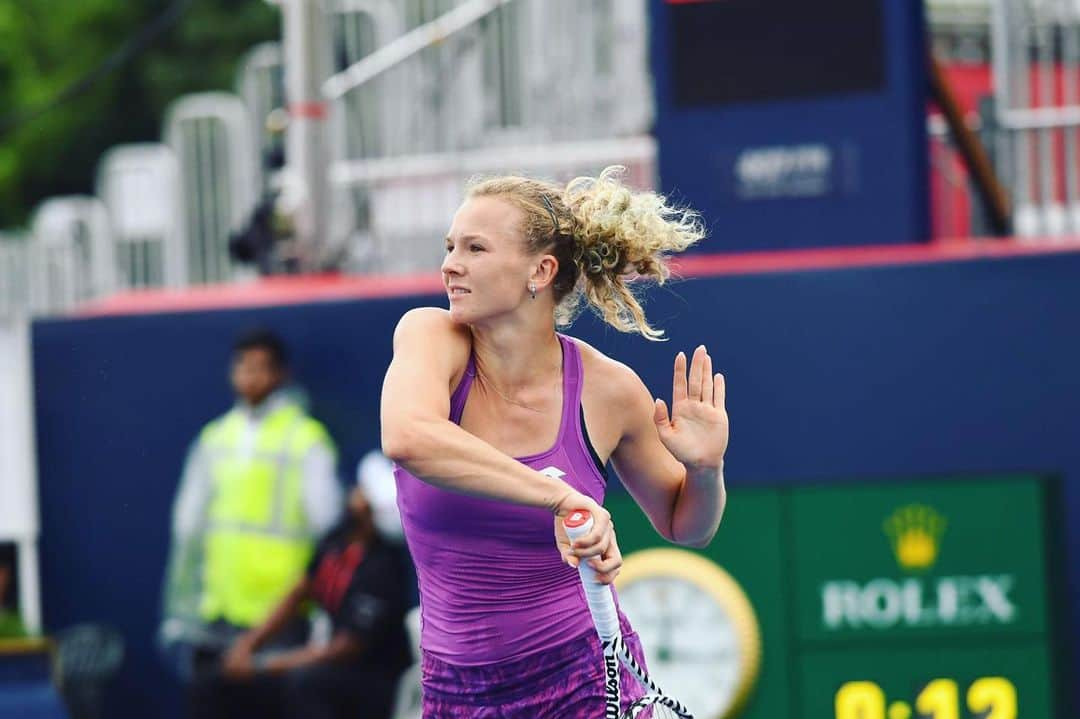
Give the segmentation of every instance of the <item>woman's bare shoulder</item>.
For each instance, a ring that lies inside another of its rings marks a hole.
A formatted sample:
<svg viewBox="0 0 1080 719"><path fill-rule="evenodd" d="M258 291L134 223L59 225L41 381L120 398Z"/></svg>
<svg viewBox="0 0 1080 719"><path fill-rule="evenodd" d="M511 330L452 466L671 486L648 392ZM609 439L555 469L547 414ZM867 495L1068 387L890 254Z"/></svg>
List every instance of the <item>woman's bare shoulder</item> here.
<svg viewBox="0 0 1080 719"><path fill-rule="evenodd" d="M420 307L409 310L400 319L394 333L394 358L410 357L444 373L455 383L460 378L467 364L472 347L471 335L468 326L454 322L447 310L435 307Z"/></svg>
<svg viewBox="0 0 1080 719"><path fill-rule="evenodd" d="M469 327L454 322L451 318L448 310L436 307L417 307L408 311L399 319L395 332L395 342L400 338L415 338L450 342L448 343L469 345L470 339Z"/></svg>
<svg viewBox="0 0 1080 719"><path fill-rule="evenodd" d="M608 356L586 342L575 337L569 337L579 347L586 383L610 406L626 407L635 404L643 393L647 395L647 390L635 371L631 367Z"/></svg>

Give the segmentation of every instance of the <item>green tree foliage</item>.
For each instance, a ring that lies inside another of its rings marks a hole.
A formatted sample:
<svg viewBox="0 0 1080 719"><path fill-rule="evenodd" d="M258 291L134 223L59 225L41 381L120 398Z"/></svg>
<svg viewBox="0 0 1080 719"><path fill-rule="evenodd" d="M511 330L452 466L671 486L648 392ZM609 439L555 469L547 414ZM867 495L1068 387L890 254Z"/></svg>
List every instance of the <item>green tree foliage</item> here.
<svg viewBox="0 0 1080 719"><path fill-rule="evenodd" d="M28 115L45 106L116 51L169 7L173 0L0 0L0 228L23 224L34 206L47 196L92 192L96 165L103 151L117 144L160 140L166 105L183 94L211 90L233 90L240 57L256 43L280 38L280 12L263 0L193 0L179 20L144 51L78 95L40 115L3 129L6 120Z"/></svg>

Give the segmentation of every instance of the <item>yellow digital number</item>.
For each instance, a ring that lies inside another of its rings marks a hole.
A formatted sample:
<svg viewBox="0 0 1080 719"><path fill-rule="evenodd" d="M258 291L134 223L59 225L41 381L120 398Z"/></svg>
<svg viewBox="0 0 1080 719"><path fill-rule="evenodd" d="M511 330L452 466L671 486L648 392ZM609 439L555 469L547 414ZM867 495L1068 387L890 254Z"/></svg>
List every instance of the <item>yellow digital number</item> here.
<svg viewBox="0 0 1080 719"><path fill-rule="evenodd" d="M868 681L854 681L843 684L835 695L835 719L890 719L910 716L910 706L899 700L888 710L884 691L875 683ZM972 715L989 719L1017 719L1018 707L1016 687L1008 680L1002 677L983 677L974 681L967 691L967 706ZM928 719L960 719L960 704L959 689L955 679L939 678L929 682L919 694L915 701L915 708L919 715Z"/></svg>
<svg viewBox="0 0 1080 719"><path fill-rule="evenodd" d="M917 711L921 714L928 715L934 719L959 719L959 694L957 683L950 679L935 679L928 684L918 696L915 704Z"/></svg>
<svg viewBox="0 0 1080 719"><path fill-rule="evenodd" d="M855 681L844 684L835 695L835 712L836 719L886 719L886 700L883 690L875 683L864 681Z"/></svg>
<svg viewBox="0 0 1080 719"><path fill-rule="evenodd" d="M1016 719L1018 710L1016 689L1014 685L1006 679L1001 677L985 677L977 680L972 684L967 693L967 704L972 713L981 715L987 712L986 719Z"/></svg>

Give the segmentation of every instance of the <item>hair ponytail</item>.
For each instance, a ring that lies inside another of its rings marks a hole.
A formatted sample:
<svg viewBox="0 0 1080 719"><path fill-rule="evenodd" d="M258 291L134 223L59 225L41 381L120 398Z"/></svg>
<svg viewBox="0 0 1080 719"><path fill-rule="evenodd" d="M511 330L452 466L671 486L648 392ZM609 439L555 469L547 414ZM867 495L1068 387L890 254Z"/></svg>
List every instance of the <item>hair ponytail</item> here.
<svg viewBox="0 0 1080 719"><path fill-rule="evenodd" d="M596 177L577 177L564 187L532 179L513 176L484 179L469 185L467 197L491 196L504 198L524 212L522 230L529 253L553 253L560 265L553 285L556 324L567 327L579 313L582 299L604 321L622 332L637 332L650 340L660 340L664 334L650 325L630 283L639 279L662 284L669 278L668 257L686 249L706 236L700 216L692 210L671 206L664 197L652 192L635 192L620 181L626 168L610 165Z"/></svg>
<svg viewBox="0 0 1080 719"><path fill-rule="evenodd" d="M589 306L610 325L623 332L636 332L653 341L662 338L663 332L649 325L640 301L632 289L631 280L642 279L662 284L669 278L668 258L671 254L685 250L706 236L700 217L692 211L671 206L664 197L652 192L636 192L621 183L624 167L607 167L597 178L579 177L569 182L564 191L564 201L574 219L575 260L582 279L582 293Z"/></svg>

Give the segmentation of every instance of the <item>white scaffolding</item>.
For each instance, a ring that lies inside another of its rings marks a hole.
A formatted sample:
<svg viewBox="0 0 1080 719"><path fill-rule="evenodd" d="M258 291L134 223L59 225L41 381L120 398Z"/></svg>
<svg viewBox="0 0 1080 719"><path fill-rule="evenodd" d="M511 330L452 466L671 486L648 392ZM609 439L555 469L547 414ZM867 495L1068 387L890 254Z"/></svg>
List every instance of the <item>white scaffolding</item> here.
<svg viewBox="0 0 1080 719"><path fill-rule="evenodd" d="M330 99L334 155L331 185L348 188L356 226L346 264L347 269L392 272L437 268L441 237L457 204L465 181L474 174L526 172L556 179L600 171L607 163L628 165L632 181L646 188L655 184L655 146L648 134L654 114L647 65L646 5L643 1L581 0L408 0L398 3L363 0L340 0L328 6L335 15L333 43L336 73L323 84L323 94Z"/></svg>
<svg viewBox="0 0 1080 719"><path fill-rule="evenodd" d="M32 233L28 248L30 304L38 313L53 313L68 310L89 299L111 293L116 287L116 270L112 232L106 208L98 198L89 196L68 196L48 199L35 210L31 223Z"/></svg>
<svg viewBox="0 0 1080 719"><path fill-rule="evenodd" d="M160 144L122 145L102 154L95 189L111 244L95 254L95 269L88 275L78 242L40 239L36 230L27 241L0 241L0 313L54 314L113 290L231 281L240 272L228 253L229 235L245 228L261 199L304 269L335 268L351 272L407 272L437 267L441 237L469 176L522 171L555 179L595 173L610 163L628 165L632 184L654 186L655 148L649 134L654 113L647 64L646 0L280 0L286 32L282 42L253 47L237 68L237 94L207 93L178 98L168 109ZM273 155L286 159L281 170L265 164ZM299 17L304 32L292 32ZM113 260L99 264L108 250Z"/></svg>
<svg viewBox="0 0 1080 719"><path fill-rule="evenodd" d="M127 289L165 286L180 287L187 283L188 256L180 233L179 182L179 169L174 152L163 144L147 143L116 146L104 154L98 166L96 194L105 204L112 227L119 287Z"/></svg>
<svg viewBox="0 0 1080 719"><path fill-rule="evenodd" d="M998 136L999 166L1013 192L1014 228L1020 237L1080 235L1080 178L1078 174L1077 133L1080 128L1080 3L1075 0L995 0L993 5L992 50Z"/></svg>
<svg viewBox="0 0 1080 719"><path fill-rule="evenodd" d="M255 205L258 190L255 185L256 165L247 108L238 96L227 93L214 92L186 96L174 102L168 109L165 127L165 142L176 156L179 168L180 235L187 252L187 282L195 284L227 281L233 278L233 267L228 250L229 234L244 227Z"/></svg>

